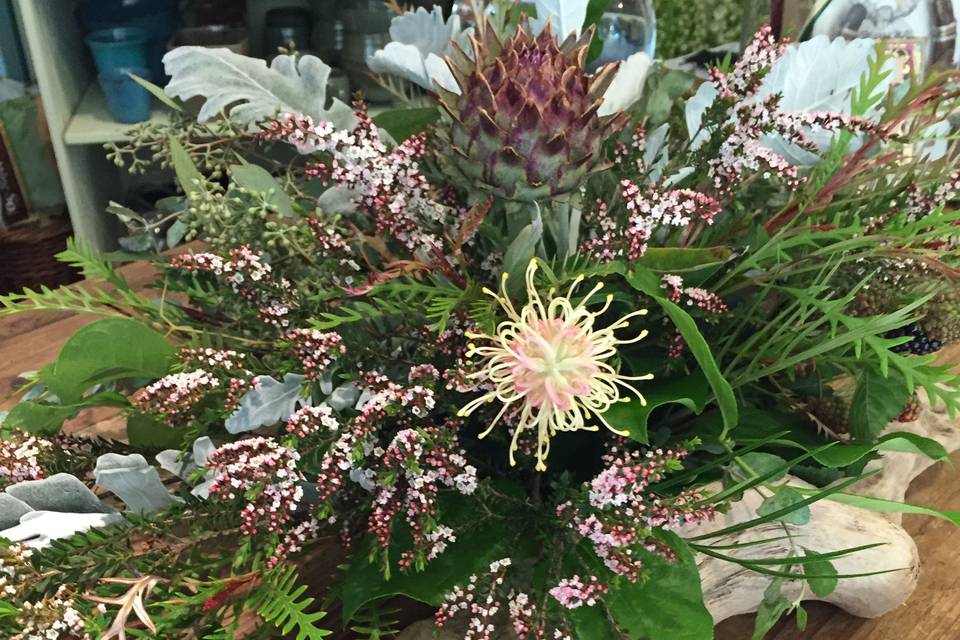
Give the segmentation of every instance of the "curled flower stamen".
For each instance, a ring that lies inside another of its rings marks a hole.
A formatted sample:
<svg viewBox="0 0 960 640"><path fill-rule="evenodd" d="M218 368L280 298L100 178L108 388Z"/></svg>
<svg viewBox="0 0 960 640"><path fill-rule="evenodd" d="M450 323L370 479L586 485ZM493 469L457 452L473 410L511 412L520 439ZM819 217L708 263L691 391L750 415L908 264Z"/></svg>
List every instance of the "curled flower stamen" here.
<svg viewBox="0 0 960 640"><path fill-rule="evenodd" d="M485 404L498 401L503 405L481 437L486 437L515 404L519 410L510 448L510 463L514 464L520 436L526 430L536 431L538 472L545 470L551 440L558 432L584 430L596 431L600 427L591 423L594 419L616 434L628 435L609 424L603 415L614 403L630 401L630 397L621 397L621 389L626 389L645 406L646 400L631 382L652 379L653 375L623 376L607 361L616 355L620 345L636 343L649 333L645 330L633 338L620 340L614 331L628 327L631 319L648 314L646 309L634 311L605 328L596 328L597 319L610 309L614 296L608 295L598 311L590 311L586 305L603 287L601 282L574 305L573 295L585 277L576 277L565 296L557 296L554 288L543 299L535 287L537 261L532 260L526 272L527 303L518 311L506 293L507 273L502 276L500 293L484 289L503 309L509 319L500 323L492 334L469 333L467 356L481 358L480 368L467 377L489 384L493 389L470 401L460 409L459 416L468 416Z"/></svg>

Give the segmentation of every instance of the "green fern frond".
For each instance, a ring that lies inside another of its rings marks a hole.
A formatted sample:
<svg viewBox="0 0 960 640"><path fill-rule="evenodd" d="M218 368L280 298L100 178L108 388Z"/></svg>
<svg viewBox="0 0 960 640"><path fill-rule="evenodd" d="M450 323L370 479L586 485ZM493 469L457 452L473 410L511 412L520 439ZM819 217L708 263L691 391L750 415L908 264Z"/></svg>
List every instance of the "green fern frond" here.
<svg viewBox="0 0 960 640"><path fill-rule="evenodd" d="M396 617L400 612L398 608L380 607L374 603L356 612L352 618L355 623L351 626L351 630L358 635L358 640L388 640L400 634L399 621Z"/></svg>
<svg viewBox="0 0 960 640"><path fill-rule="evenodd" d="M437 281L426 283L403 279L380 285L368 294L365 299L349 301L331 311L322 312L310 323L315 329L328 330L347 324L377 319L389 316L408 316L412 313L421 313L430 324L439 332L445 330L453 313L464 303L479 296L479 287L472 285L462 289L447 283Z"/></svg>
<svg viewBox="0 0 960 640"><path fill-rule="evenodd" d="M324 611L307 613L307 609L315 602L313 597L302 597L307 588L305 585L297 585L298 574L295 567L274 571L267 575L262 585L251 599L250 606L260 615L263 620L274 625L284 636L296 630L296 640L319 640L331 634L331 631L319 628L315 625L328 614Z"/></svg>

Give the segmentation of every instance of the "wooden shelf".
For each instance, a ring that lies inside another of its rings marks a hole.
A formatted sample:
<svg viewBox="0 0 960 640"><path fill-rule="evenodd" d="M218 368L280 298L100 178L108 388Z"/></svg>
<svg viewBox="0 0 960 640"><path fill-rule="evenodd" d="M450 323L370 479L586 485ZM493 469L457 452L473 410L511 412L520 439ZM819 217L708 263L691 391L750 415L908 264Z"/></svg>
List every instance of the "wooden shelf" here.
<svg viewBox="0 0 960 640"><path fill-rule="evenodd" d="M64 131L64 142L69 145L93 145L128 140L128 132L137 125L120 123L114 120L110 114L102 90L97 82L91 82L87 87ZM169 118L169 110L154 101L150 122L167 122Z"/></svg>

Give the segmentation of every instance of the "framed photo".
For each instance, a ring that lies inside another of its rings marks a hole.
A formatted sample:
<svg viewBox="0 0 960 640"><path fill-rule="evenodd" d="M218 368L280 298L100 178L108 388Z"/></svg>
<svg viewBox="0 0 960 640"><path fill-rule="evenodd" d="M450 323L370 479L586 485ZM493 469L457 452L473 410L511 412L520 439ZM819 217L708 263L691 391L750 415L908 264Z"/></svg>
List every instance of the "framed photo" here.
<svg viewBox="0 0 960 640"><path fill-rule="evenodd" d="M9 143L6 132L1 122L0 124L0 227L6 227L12 224L27 219L29 211L22 180Z"/></svg>

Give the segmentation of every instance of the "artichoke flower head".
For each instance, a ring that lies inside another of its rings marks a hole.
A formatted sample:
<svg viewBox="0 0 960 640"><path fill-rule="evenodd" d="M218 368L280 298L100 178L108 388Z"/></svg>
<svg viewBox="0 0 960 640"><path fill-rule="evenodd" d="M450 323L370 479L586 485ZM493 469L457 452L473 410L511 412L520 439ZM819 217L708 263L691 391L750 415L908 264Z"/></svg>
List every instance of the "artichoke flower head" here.
<svg viewBox="0 0 960 640"><path fill-rule="evenodd" d="M601 147L605 139L620 132L629 120L629 115L621 110L605 116L598 113L619 64L606 65L591 76L584 69L593 31L592 27L578 37L573 33L558 43L549 21L536 37L525 19L510 37L502 41L490 27L470 38L471 52L456 47L447 60L461 93L439 90L439 103L452 119L449 130L442 132L445 144L441 152L455 178L504 199L525 202L560 198L578 189L584 178L601 167Z"/></svg>

